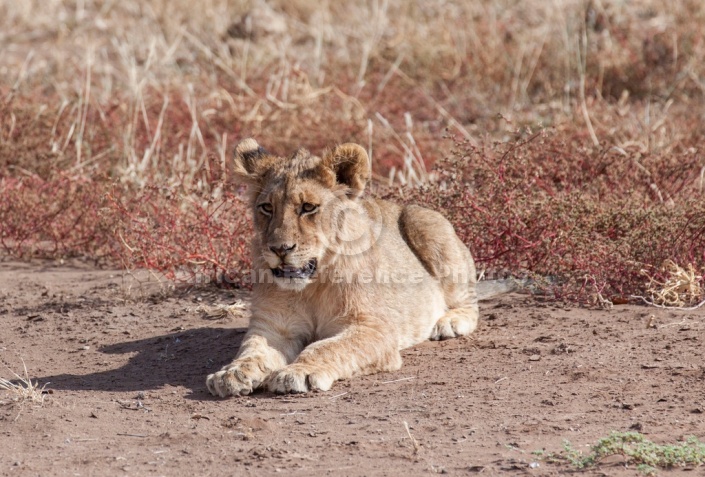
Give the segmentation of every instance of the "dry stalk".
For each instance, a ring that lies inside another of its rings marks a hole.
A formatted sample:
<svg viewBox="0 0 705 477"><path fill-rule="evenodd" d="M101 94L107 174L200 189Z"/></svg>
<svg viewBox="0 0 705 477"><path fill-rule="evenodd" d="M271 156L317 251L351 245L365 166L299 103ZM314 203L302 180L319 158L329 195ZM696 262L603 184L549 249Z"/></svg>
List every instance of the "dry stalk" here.
<svg viewBox="0 0 705 477"><path fill-rule="evenodd" d="M204 317L208 319L220 319L228 317L237 318L244 316L247 307L245 303L241 301L238 301L229 305L199 305L196 309L197 312L203 313Z"/></svg>
<svg viewBox="0 0 705 477"><path fill-rule="evenodd" d="M600 147L600 143L595 132L589 113L587 103L585 90L586 86L587 44L588 46L587 31L587 26L583 23L581 30L582 35L577 47L577 51L579 70L579 81L580 79L579 90L581 111L593 144L596 147Z"/></svg>

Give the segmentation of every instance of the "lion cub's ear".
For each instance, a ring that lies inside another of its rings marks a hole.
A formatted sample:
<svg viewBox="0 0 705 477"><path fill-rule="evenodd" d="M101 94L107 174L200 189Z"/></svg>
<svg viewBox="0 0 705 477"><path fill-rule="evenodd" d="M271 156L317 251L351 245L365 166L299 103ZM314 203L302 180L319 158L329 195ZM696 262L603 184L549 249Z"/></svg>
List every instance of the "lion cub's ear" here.
<svg viewBox="0 0 705 477"><path fill-rule="evenodd" d="M363 147L357 144L351 143L347 143L339 146L325 156L324 163L328 166L332 168L335 174L337 183L347 185L350 189L350 197L356 197L361 196L370 177L371 173L370 161L367 153Z"/></svg>
<svg viewBox="0 0 705 477"><path fill-rule="evenodd" d="M255 139L251 138L247 138L242 140L237 144L235 152L233 170L234 178L236 182L244 183L248 184L256 182L259 178L263 166L261 159L268 155L267 151L259 145Z"/></svg>

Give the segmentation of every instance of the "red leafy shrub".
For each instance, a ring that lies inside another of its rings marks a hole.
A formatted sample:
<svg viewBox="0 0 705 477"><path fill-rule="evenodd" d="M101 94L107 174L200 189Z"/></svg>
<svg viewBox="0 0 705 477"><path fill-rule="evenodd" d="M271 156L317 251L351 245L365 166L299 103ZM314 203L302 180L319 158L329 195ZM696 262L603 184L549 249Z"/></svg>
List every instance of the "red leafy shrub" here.
<svg viewBox="0 0 705 477"><path fill-rule="evenodd" d="M684 266L691 262L700 275L705 269L705 213L698 155L689 148L667 153L633 153L618 149L600 150L583 148L584 138L568 131L554 134L544 132L510 143L485 143L478 147L454 139L451 155L435 164L435 179L422 187L410 187L386 195L396 200L421 203L444 213L453 223L460 236L471 249L480 269L491 275L528 273L541 277L551 277L551 289L555 297L571 301L586 302L645 293L649 277L665 279L659 267L668 259ZM198 174L200 187L150 185L142 188L62 173L51 173L44 179L34 175L0 178L0 244L7 254L19 257L35 256L50 257L82 256L125 269L148 268L178 280L224 281L245 286L250 265L248 245L252 231L245 204L238 193L222 190L223 171L210 168L211 174Z"/></svg>
<svg viewBox="0 0 705 477"><path fill-rule="evenodd" d="M697 157L687 152L674 156L669 154L641 157L637 168L634 158L607 151L581 149L569 136L557 137L541 132L514 144L494 144L477 148L463 141L454 140L454 148L448 158L436 164L437 181L421 188L404 190L404 200L426 204L443 212L453 223L460 236L470 247L480 268L489 274L528 273L552 278L554 294L560 298L583 302L597 298L626 297L644 292L647 282L642 271L658 276L660 266L667 258L681 264L692 263L701 274L705 268L705 201L697 183L700 169Z"/></svg>
<svg viewBox="0 0 705 477"><path fill-rule="evenodd" d="M48 181L37 177L0 179L0 244L6 254L20 258L39 257L46 258L87 257L99 263L121 266L128 270L144 268L161 272L168 278L180 280L222 281L241 284L249 267L248 241L251 233L249 221L245 217L245 208L239 195L224 193L218 199L204 198L205 194L176 192L154 186L135 190L109 183L58 175Z"/></svg>
<svg viewBox="0 0 705 477"><path fill-rule="evenodd" d="M98 260L107 253L109 240L98 219L98 214L104 204L100 184L85 178L58 174L50 179L43 179L37 176L15 177L0 178L0 243L5 253L21 258L36 256L50 258L86 255Z"/></svg>
<svg viewBox="0 0 705 477"><path fill-rule="evenodd" d="M112 258L127 269L144 268L165 273L168 278L192 281L223 281L236 284L244 284L250 265L249 249L248 245L251 233L250 223L246 216L246 208L238 195L226 193L217 199L201 197L197 194L185 195L154 187L149 187L140 192L127 195L112 191L107 194L106 207L101 214L101 223L112 232L113 243L117 245L113 250Z"/></svg>

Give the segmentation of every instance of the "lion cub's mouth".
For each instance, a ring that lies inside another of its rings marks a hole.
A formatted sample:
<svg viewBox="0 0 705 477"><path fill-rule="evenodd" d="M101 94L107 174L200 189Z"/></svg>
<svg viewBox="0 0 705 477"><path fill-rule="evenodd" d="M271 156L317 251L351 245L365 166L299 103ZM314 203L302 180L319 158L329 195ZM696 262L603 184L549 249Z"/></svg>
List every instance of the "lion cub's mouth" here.
<svg viewBox="0 0 705 477"><path fill-rule="evenodd" d="M303 267L299 268L290 266L283 263L276 268L270 269L275 277L280 278L306 279L311 277L315 272L317 268L317 259L313 258Z"/></svg>

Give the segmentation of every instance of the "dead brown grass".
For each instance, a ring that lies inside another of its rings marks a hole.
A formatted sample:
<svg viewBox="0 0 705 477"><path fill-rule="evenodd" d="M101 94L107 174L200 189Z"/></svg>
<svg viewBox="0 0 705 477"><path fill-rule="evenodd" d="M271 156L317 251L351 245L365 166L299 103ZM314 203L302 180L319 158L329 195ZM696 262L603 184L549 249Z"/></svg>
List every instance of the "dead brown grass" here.
<svg viewBox="0 0 705 477"><path fill-rule="evenodd" d="M650 275L647 271L642 272L648 277L649 280L646 291L650 294L650 300L644 299L645 302L658 306L665 307L676 307L681 308L695 305L695 307L702 306L705 302L697 303L703 297L703 289L702 285L703 277L698 275L694 267L691 263L685 268L680 266L671 260L666 260L661 269L662 273L666 275L666 279L662 281Z"/></svg>
<svg viewBox="0 0 705 477"><path fill-rule="evenodd" d="M23 374L20 375L11 370L10 371L14 376L15 379L11 380L0 378L0 391L3 392L5 400L0 402L0 404L17 404L21 405L27 402L42 405L45 397L44 391L46 384L40 387L38 382L33 383L29 376L25 363L23 362Z"/></svg>

